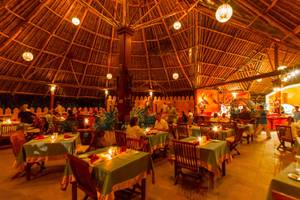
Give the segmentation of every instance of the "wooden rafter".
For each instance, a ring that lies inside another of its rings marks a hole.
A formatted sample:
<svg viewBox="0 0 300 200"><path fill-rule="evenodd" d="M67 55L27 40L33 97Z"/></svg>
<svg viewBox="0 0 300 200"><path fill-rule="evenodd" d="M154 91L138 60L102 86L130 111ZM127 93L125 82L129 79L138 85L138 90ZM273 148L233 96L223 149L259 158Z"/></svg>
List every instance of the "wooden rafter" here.
<svg viewBox="0 0 300 200"><path fill-rule="evenodd" d="M13 40L19 36L22 31L26 28L26 23L27 23L33 20L36 16L45 6L46 5L50 2L50 0L46 0L41 2L40 3L24 20L25 21L22 21L20 25L19 25L17 30L15 30L14 34L8 38L4 41L2 46L0 48L0 52L3 51L6 46ZM17 15L16 13L15 15Z"/></svg>
<svg viewBox="0 0 300 200"><path fill-rule="evenodd" d="M150 68L149 55L147 47L145 32L145 29L142 29L142 37L144 42L144 46L146 54L146 61L148 76L150 87L151 90L153 88L152 85L151 73ZM140 12L140 16L141 14L141 10L139 10Z"/></svg>
<svg viewBox="0 0 300 200"><path fill-rule="evenodd" d="M94 38L93 39L92 46L89 52L88 58L86 64L85 62L84 72L82 77L80 81L80 85L82 85L86 76L87 69L89 64L92 57L91 58L93 51L96 41L97 35L95 34ZM96 32L97 34L99 31L99 27L100 29L101 20L97 25ZM81 90L81 88L80 88L77 93L76 97L78 98L80 94Z"/></svg>
<svg viewBox="0 0 300 200"><path fill-rule="evenodd" d="M170 32L164 18L162 18L162 21L165 28L169 36L171 43L173 49L177 60L181 69L182 72L184 76L188 82L191 88L193 88L193 85L191 81L187 75L182 64L176 49L172 36L170 33ZM158 6L157 8L160 16L163 17L161 9L159 5ZM157 2L157 0L153 0L156 2Z"/></svg>
<svg viewBox="0 0 300 200"><path fill-rule="evenodd" d="M275 20L274 19L259 12L256 8L245 1L241 0L235 0L240 3L240 5L254 13L256 15L257 15L268 22L271 25L277 28L282 31L285 35L292 35L297 42L300 42L300 38L291 31L286 28Z"/></svg>
<svg viewBox="0 0 300 200"><path fill-rule="evenodd" d="M57 78L59 71L63 65L67 57L70 50L71 49L75 39L76 39L77 36L81 26L82 26L82 23L80 23L77 28L68 47L60 64L57 71L56 72L53 79L51 83L54 84ZM83 14L82 18L82 22L83 22L88 12L88 8L86 8ZM87 4L89 5L91 4L93 0L89 0Z"/></svg>
<svg viewBox="0 0 300 200"><path fill-rule="evenodd" d="M116 9L114 9L115 11L114 15L111 14L105 7L106 6L103 6L101 2L98 0L94 1L98 3L96 4L99 5L103 10L103 11L107 13L112 21L116 24L118 24L121 22L116 19L117 15ZM107 2L106 0L105 2Z"/></svg>

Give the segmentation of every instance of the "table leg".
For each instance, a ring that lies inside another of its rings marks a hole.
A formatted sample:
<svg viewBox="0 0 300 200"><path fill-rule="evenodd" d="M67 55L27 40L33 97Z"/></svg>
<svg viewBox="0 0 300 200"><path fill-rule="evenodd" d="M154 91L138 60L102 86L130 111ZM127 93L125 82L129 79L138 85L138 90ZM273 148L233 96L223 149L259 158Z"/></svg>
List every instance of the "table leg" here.
<svg viewBox="0 0 300 200"><path fill-rule="evenodd" d="M145 200L146 200L146 178L144 178L142 179L141 188L141 196L142 198L140 199Z"/></svg>
<svg viewBox="0 0 300 200"><path fill-rule="evenodd" d="M72 182L72 200L77 200L77 182Z"/></svg>
<svg viewBox="0 0 300 200"><path fill-rule="evenodd" d="M226 161L225 159L222 163L222 176L225 176L226 174Z"/></svg>
<svg viewBox="0 0 300 200"><path fill-rule="evenodd" d="M32 164L31 163L27 163L25 167L26 177L27 180L29 181L31 177L31 170Z"/></svg>

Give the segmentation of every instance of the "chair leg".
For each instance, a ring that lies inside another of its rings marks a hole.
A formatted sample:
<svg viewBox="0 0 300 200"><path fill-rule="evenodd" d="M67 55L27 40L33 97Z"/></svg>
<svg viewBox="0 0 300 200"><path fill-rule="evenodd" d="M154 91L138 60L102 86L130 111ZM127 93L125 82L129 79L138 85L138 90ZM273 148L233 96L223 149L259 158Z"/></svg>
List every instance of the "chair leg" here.
<svg viewBox="0 0 300 200"><path fill-rule="evenodd" d="M240 153L236 147L233 149L236 151L237 155L240 155Z"/></svg>
<svg viewBox="0 0 300 200"><path fill-rule="evenodd" d="M141 198L142 200L146 200L146 179L144 178L142 179L141 188Z"/></svg>
<svg viewBox="0 0 300 200"><path fill-rule="evenodd" d="M72 200L77 200L77 183L76 182L72 182Z"/></svg>
<svg viewBox="0 0 300 200"><path fill-rule="evenodd" d="M87 200L89 196L88 196L86 193L83 199L83 200Z"/></svg>
<svg viewBox="0 0 300 200"><path fill-rule="evenodd" d="M31 178L31 170L32 164L31 163L27 163L25 167L26 175L26 179L29 181Z"/></svg>

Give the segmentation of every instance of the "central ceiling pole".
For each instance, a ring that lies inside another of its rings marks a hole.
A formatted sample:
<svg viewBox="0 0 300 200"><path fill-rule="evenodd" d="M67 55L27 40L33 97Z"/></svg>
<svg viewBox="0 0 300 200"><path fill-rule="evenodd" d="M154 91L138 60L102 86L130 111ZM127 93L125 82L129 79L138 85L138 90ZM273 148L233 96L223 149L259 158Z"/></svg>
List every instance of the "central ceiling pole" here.
<svg viewBox="0 0 300 200"><path fill-rule="evenodd" d="M123 0L122 19L122 24L121 28L117 31L119 40L119 64L120 68L119 75L117 82L118 105L119 117L119 121L124 121L126 115L129 115L131 108L131 79L129 75L128 69L128 65L129 67L131 63L131 47L132 37L134 33L134 31L132 28L128 27L126 20L127 16L127 0Z"/></svg>

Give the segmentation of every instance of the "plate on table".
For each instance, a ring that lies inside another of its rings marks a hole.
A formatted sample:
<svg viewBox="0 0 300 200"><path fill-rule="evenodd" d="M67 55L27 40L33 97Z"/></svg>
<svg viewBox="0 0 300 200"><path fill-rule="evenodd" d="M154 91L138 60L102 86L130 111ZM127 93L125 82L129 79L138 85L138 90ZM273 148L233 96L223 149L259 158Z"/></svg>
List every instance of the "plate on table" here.
<svg viewBox="0 0 300 200"><path fill-rule="evenodd" d="M288 177L291 179L295 180L296 181L300 181L300 174L295 172L291 172L293 173L288 173Z"/></svg>

